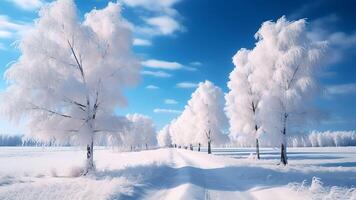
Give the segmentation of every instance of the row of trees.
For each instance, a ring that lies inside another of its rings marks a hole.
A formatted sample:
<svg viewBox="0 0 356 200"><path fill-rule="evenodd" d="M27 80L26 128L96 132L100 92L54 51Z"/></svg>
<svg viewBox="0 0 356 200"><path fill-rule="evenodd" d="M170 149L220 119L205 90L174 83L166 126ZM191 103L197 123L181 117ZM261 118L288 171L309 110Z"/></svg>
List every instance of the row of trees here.
<svg viewBox="0 0 356 200"><path fill-rule="evenodd" d="M223 133L226 115L229 120L229 136L231 140L249 146L254 142L256 147L256 156L259 160L259 141L262 135L272 145L280 144L281 154L281 164L287 164L287 135L291 132L298 132L302 127L297 127L298 124L304 124L314 117L314 108L312 104L313 97L317 94L318 88L316 78L316 73L320 65L319 62L327 43L311 40L308 36L305 20L288 21L283 17L276 22L268 21L263 24L254 37L258 40L252 50L241 48L233 58L235 68L230 75L228 84L229 92L225 95L226 103L224 108L224 98L221 90L208 81L199 84L181 115L161 131L160 136L164 142L168 142L167 134L170 135L172 143L185 145L203 143L209 143L207 131L211 131L211 137L215 144L222 143Z"/></svg>
<svg viewBox="0 0 356 200"><path fill-rule="evenodd" d="M236 134L243 135L242 137L252 138L256 140L256 147L257 159L259 155L258 147L261 134L268 134L266 137L274 143L280 143L281 153L281 163L287 164L287 137L288 132L294 131L295 125L305 122L311 114L313 98L318 88L316 78L316 74L321 56L325 47L325 42L314 41L309 38L306 26L306 21L303 19L290 22L284 16L275 22L268 21L262 24L255 36L258 41L252 50L243 49L239 50L233 58L233 62L236 67L230 75L230 79L228 86L230 90L226 97L227 101L226 106L227 115L230 121L230 132L236 139Z"/></svg>
<svg viewBox="0 0 356 200"><path fill-rule="evenodd" d="M209 81L204 82L200 83L197 89L192 95L192 97L188 102L184 110L180 116L165 127L158 133L159 142L167 146L167 142L183 146L188 146L193 144L198 146L199 143L203 144L207 144L209 152L212 137L215 144L221 144L226 143L228 139L226 134L223 134L223 130L227 127L227 119L223 109L224 109L224 95L221 89Z"/></svg>
<svg viewBox="0 0 356 200"><path fill-rule="evenodd" d="M110 134L96 134L94 137L94 145L101 146L108 146L117 147L123 150L147 149L150 147L157 147L156 130L153 122L151 118L147 116L135 113L136 114L129 114L122 118L123 123L124 121L125 127L120 134L114 132ZM63 137L58 137L63 135L63 133L59 135L55 135L50 139L48 134L44 139L42 135L38 136L34 135L0 135L0 146L66 146L81 145L81 138L76 135L63 139ZM61 140L56 139L60 138Z"/></svg>
<svg viewBox="0 0 356 200"><path fill-rule="evenodd" d="M124 88L135 85L140 77L140 63L132 51L131 25L121 16L121 9L119 3L110 3L104 8L100 10L95 9L85 14L83 19L77 15L77 8L72 0L57 0L43 7L32 29L25 34L18 45L21 55L17 61L12 63L5 73L5 77L9 85L1 95L0 111L12 121L25 121L27 125L26 137L35 138L41 141L54 141L58 143L74 141L87 147L87 162L84 174L94 169L93 154L94 144L105 139L114 144L132 146L155 144L153 123L149 118L141 115L118 116L115 112L116 107L127 104L122 92ZM230 80L228 84L230 90L225 99L222 90L207 80L200 84L180 116L161 131L157 140L182 145L205 143L210 147L211 143L217 144L227 142L227 137L223 133L228 127L228 118L230 123L230 137L239 140L243 134L250 138L258 139L262 133L272 135L269 139L278 138L281 145L281 158L283 163L287 164L285 135L292 127L290 122L299 114L305 112L314 87L314 72L324 45L310 40L307 35L305 20L290 22L283 17L276 22L265 22L256 34L257 42L253 50L240 49L234 58L235 69L230 75Z"/></svg>

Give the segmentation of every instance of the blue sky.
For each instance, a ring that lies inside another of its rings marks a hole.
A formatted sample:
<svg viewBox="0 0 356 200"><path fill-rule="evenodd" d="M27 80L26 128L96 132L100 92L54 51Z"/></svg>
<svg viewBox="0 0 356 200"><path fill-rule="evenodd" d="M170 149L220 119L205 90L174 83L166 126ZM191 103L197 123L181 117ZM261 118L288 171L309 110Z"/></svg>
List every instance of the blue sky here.
<svg viewBox="0 0 356 200"><path fill-rule="evenodd" d="M175 118L185 105L198 81L210 80L227 92L226 82L233 67L231 59L235 52L241 48L253 48L255 42L254 35L263 21L276 20L284 15L290 20L307 18L310 31L316 37L330 42L330 50L328 58L325 62L324 72L318 75L324 88L324 95L317 98L316 105L323 110L325 116L320 122L313 125L310 129L323 130L356 130L356 124L356 47L356 5L352 0L296 1L274 1L254 0L248 1L226 0L222 1L204 0L122 0L124 9L123 14L134 27L134 50L143 63L143 74L141 82L134 88L130 88L125 91L129 103L127 107L117 109L118 114L135 113L140 113L153 117L158 129ZM21 35L37 16L38 9L46 1L38 0L0 0L0 73L3 74L9 63L17 59L19 53L14 47L14 42L18 41ZM81 16L93 8L102 8L109 2L105 0L75 0ZM0 133L22 133L21 125L12 125L0 118ZM0 83L1 91L7 86L2 77Z"/></svg>

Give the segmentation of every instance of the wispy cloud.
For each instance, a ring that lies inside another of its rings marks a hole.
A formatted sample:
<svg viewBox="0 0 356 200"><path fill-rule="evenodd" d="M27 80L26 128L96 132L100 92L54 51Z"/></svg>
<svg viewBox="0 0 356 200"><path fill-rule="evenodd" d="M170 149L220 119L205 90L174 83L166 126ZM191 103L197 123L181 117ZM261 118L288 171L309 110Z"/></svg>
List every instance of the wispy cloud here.
<svg viewBox="0 0 356 200"><path fill-rule="evenodd" d="M143 60L142 65L149 68L159 69L174 70L175 70L183 68L183 65L177 62L173 62L161 60L151 59L149 60L144 61Z"/></svg>
<svg viewBox="0 0 356 200"><path fill-rule="evenodd" d="M333 27L340 22L341 19L335 14L324 16L316 19L310 22L311 29L308 34L308 37L315 41L326 41L328 44L328 48L327 55L325 61L326 64L331 64L336 63L343 60L344 56L348 54L348 53L352 53L356 52L356 29L352 32L348 33L337 30L333 30L332 26Z"/></svg>
<svg viewBox="0 0 356 200"><path fill-rule="evenodd" d="M5 48L4 44L0 43L0 50L6 50L6 46Z"/></svg>
<svg viewBox="0 0 356 200"><path fill-rule="evenodd" d="M143 70L141 73L144 75L155 76L153 77L167 78L172 76L172 75L163 71L153 71Z"/></svg>
<svg viewBox="0 0 356 200"><path fill-rule="evenodd" d="M24 22L18 22L10 19L8 16L4 15L0 15L0 38L14 38L18 37L27 31L31 28L29 24Z"/></svg>
<svg viewBox="0 0 356 200"><path fill-rule="evenodd" d="M142 29L141 30L153 35L170 35L178 31L182 30L182 28L178 22L178 21L173 18L169 16L158 16L160 17L156 17L146 18L145 21L151 28L146 27Z"/></svg>
<svg viewBox="0 0 356 200"><path fill-rule="evenodd" d="M173 99L165 99L164 102L166 104L178 104L178 101L177 101Z"/></svg>
<svg viewBox="0 0 356 200"><path fill-rule="evenodd" d="M356 94L356 83L352 83L348 84L333 85L326 87L326 90L327 94L337 95L338 94Z"/></svg>
<svg viewBox="0 0 356 200"><path fill-rule="evenodd" d="M7 0L7 1L12 3L16 6L24 10L35 10L39 8L43 5L44 2L40 0Z"/></svg>
<svg viewBox="0 0 356 200"><path fill-rule="evenodd" d="M298 19L307 17L309 13L316 9L325 1L321 0L313 0L315 1L311 1L303 5L302 5L298 8L292 13L287 17L293 19Z"/></svg>
<svg viewBox="0 0 356 200"><path fill-rule="evenodd" d="M155 113L162 113L175 114L179 114L183 111L178 110L168 109L157 108L152 111Z"/></svg>
<svg viewBox="0 0 356 200"><path fill-rule="evenodd" d="M201 66L202 64L202 63L198 61L193 61L195 62L190 62L189 65L194 66Z"/></svg>
<svg viewBox="0 0 356 200"><path fill-rule="evenodd" d="M151 45L151 41L145 39L135 38L133 41L133 45L138 46L149 46Z"/></svg>
<svg viewBox="0 0 356 200"><path fill-rule="evenodd" d="M130 7L140 7L145 9L146 10L158 13L165 13L169 15L176 15L177 13L177 11L173 8L174 4L175 4L181 0L122 0L124 4L125 4Z"/></svg>
<svg viewBox="0 0 356 200"><path fill-rule="evenodd" d="M121 2L126 6L130 8L134 8L137 14L138 19L132 27L135 33L146 40L150 40L152 37L163 36L168 36L176 34L177 32L181 32L185 30L184 26L180 22L182 18L179 13L174 7L176 3L180 2L182 0L122 0Z"/></svg>
<svg viewBox="0 0 356 200"><path fill-rule="evenodd" d="M142 64L144 67L156 69L172 70L176 70L180 69L190 71L197 71L197 68L189 66L185 66L182 64L178 62L167 61L154 59L150 59L150 60L143 61Z"/></svg>
<svg viewBox="0 0 356 200"><path fill-rule="evenodd" d="M181 83L177 83L176 86L178 88L194 88L198 87L198 84L197 83L189 82L179 82Z"/></svg>
<svg viewBox="0 0 356 200"><path fill-rule="evenodd" d="M154 85L148 85L144 88L151 90L155 90L160 88L159 87Z"/></svg>
<svg viewBox="0 0 356 200"><path fill-rule="evenodd" d="M185 66L182 68L185 70L194 72L197 71L197 68L193 67Z"/></svg>
<svg viewBox="0 0 356 200"><path fill-rule="evenodd" d="M0 30L0 38L11 38L13 33L9 31L5 30Z"/></svg>

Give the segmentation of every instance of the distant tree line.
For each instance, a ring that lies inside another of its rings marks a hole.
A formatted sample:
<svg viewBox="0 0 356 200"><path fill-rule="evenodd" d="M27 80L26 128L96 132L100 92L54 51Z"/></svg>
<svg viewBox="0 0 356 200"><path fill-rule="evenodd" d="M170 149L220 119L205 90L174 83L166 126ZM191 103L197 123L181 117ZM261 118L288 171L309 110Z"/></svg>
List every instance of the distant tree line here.
<svg viewBox="0 0 356 200"><path fill-rule="evenodd" d="M0 146L22 146L22 137L24 136L20 135L0 135Z"/></svg>

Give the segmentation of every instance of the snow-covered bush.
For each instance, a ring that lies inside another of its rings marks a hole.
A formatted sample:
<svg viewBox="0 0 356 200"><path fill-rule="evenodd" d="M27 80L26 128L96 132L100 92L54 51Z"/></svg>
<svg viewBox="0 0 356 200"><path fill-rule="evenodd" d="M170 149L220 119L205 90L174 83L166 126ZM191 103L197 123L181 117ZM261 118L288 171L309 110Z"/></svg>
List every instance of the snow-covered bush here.
<svg viewBox="0 0 356 200"><path fill-rule="evenodd" d="M356 195L356 191L355 188L349 188L334 186L331 187L325 186L321 179L317 177L313 177L311 181L310 185L309 185L307 180L305 180L301 183L292 183L288 184L289 188L290 188L298 193L302 194L303 196L307 196L311 198L312 199L324 199L322 200L343 199L355 199Z"/></svg>
<svg viewBox="0 0 356 200"><path fill-rule="evenodd" d="M356 132L354 131L329 131L321 132L317 131L313 131L306 135L293 136L289 138L289 142L290 146L297 147L321 147L346 146L356 146Z"/></svg>

